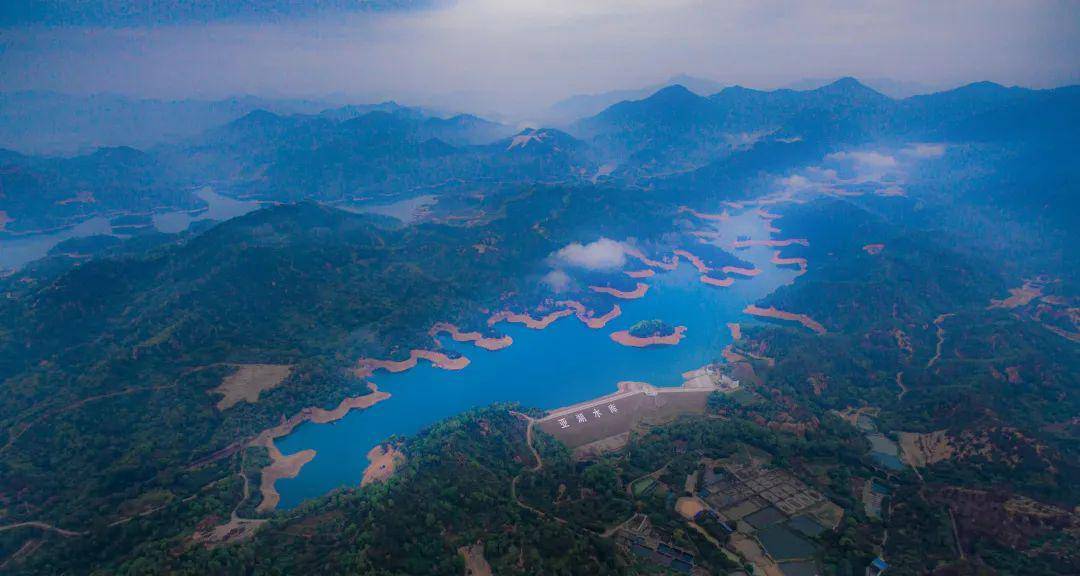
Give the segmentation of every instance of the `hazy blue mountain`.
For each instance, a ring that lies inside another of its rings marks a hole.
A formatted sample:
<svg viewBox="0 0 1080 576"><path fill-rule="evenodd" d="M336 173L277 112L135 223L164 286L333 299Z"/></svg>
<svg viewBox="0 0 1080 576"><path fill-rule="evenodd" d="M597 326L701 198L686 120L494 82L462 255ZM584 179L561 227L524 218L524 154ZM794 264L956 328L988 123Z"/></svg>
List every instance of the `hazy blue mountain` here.
<svg viewBox="0 0 1080 576"><path fill-rule="evenodd" d="M4 210L12 220L7 229L31 230L75 222L88 216L116 211L193 206L195 202L168 165L155 156L130 147L100 148L93 153L69 158L38 158L9 153L0 155L0 210Z"/></svg>
<svg viewBox="0 0 1080 576"><path fill-rule="evenodd" d="M922 94L928 94L939 90L940 86L921 82L900 80L884 77L873 77L871 78L860 78L861 82L879 92L895 99L900 99ZM799 91L803 91L816 89L836 81L839 78L807 78L788 84L783 88Z"/></svg>
<svg viewBox="0 0 1080 576"><path fill-rule="evenodd" d="M394 101L386 101L377 104L363 105L359 105L351 104L334 108L329 108L320 112L319 116L329 119L339 121L351 119L372 112L387 112L414 113L418 115L422 114L422 111L403 106Z"/></svg>
<svg viewBox="0 0 1080 576"><path fill-rule="evenodd" d="M894 105L894 101L851 78L844 78L826 86L802 92L792 90L760 91L736 86L727 88L709 97L699 96L682 86L667 87L642 100L621 102L594 116L575 123L573 130L598 148L600 155L622 162L621 173L639 176L661 175L695 169L751 145L766 134L777 133L777 137L839 140L867 133L879 117Z"/></svg>
<svg viewBox="0 0 1080 576"><path fill-rule="evenodd" d="M546 118L554 123L567 123L600 113L606 108L623 101L638 100L645 98L666 86L680 85L699 95L706 96L718 91L724 86L712 80L679 73L663 83L635 89L614 90L593 94L581 94L571 96L552 105L547 111Z"/></svg>
<svg viewBox="0 0 1080 576"><path fill-rule="evenodd" d="M194 135L238 118L256 109L264 109L285 114L304 113L313 114L327 108L328 102L283 99L277 100L247 96L217 100L173 100L136 99L110 94L79 96L47 92L15 92L0 94L0 146L33 153L68 154L88 151L101 146L127 145L141 148Z"/></svg>
<svg viewBox="0 0 1080 576"><path fill-rule="evenodd" d="M473 145L486 144L507 136L513 132L512 128L503 124L491 121L469 114L460 114L447 118L432 117L424 121L422 131L434 138L438 138L454 145Z"/></svg>

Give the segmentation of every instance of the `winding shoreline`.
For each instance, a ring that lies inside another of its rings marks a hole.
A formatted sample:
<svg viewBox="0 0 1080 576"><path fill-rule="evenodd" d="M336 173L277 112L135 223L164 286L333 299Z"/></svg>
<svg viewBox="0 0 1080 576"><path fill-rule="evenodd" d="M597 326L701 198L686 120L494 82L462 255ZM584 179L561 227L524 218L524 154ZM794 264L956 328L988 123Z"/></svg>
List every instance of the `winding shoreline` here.
<svg viewBox="0 0 1080 576"><path fill-rule="evenodd" d="M698 278L702 283L713 286L724 287L728 287L734 284L734 279L729 277L729 278L718 279L707 275L702 275Z"/></svg>
<svg viewBox="0 0 1080 576"><path fill-rule="evenodd" d="M718 279L708 275L717 270L708 265L699 257L685 249L673 249L673 258L669 260L657 261L647 257L637 249L627 249L627 254L637 259L650 268L659 268L666 271L671 271L676 269L680 263L680 259L684 259L696 268L700 275L699 280L706 285L721 287L730 287L736 279L728 277ZM759 275L762 270L755 268L746 268L738 266L726 265L718 269L726 275L730 274L751 277ZM639 277L642 271L624 272L631 277Z"/></svg>
<svg viewBox="0 0 1080 576"><path fill-rule="evenodd" d="M359 359L356 375L361 378L369 376L376 370L382 369L392 373L402 372L415 367L420 359L428 360L434 367L446 370L461 370L470 364L469 358L462 356L451 358L444 353L421 349L412 349L408 359L397 361L365 358Z"/></svg>
<svg viewBox="0 0 1080 576"><path fill-rule="evenodd" d="M773 256L770 260L771 263L778 266L797 266L799 269L799 275L805 274L808 269L808 264L806 259L801 257L783 257L779 250L773 252Z"/></svg>
<svg viewBox="0 0 1080 576"><path fill-rule="evenodd" d="M375 384L368 382L369 394L355 397L348 397L342 400L337 407L329 410L313 407L304 408L297 414L274 427L265 430L248 443L249 447L266 447L272 462L261 470L260 491L262 495L262 500L256 510L262 513L275 509L280 501L280 494L276 491L275 482L280 479L297 477L302 467L315 457L316 451L312 449L303 450L294 454L286 456L282 454L276 445L275 440L291 433L296 427L305 422L324 424L341 419L353 409L366 409L391 397L390 393L379 390Z"/></svg>
<svg viewBox="0 0 1080 576"><path fill-rule="evenodd" d="M727 221L730 217L726 210L719 214L703 213L695 210L684 205L681 205L678 210L679 213L688 213L697 218L709 221Z"/></svg>
<svg viewBox="0 0 1080 576"><path fill-rule="evenodd" d="M623 291L615 288L598 286L588 286L594 292L608 294L614 297L622 299L638 299L644 297L650 286L639 282L633 291Z"/></svg>
<svg viewBox="0 0 1080 576"><path fill-rule="evenodd" d="M697 256L683 249L677 249L672 252L677 256L685 258L702 274L707 274L712 271L712 268L707 265Z"/></svg>
<svg viewBox="0 0 1080 576"><path fill-rule="evenodd" d="M809 240L801 238L788 239L776 240L772 239L768 240L739 240L731 243L732 248L746 248L758 246L773 247L784 247L794 245L809 246Z"/></svg>
<svg viewBox="0 0 1080 576"><path fill-rule="evenodd" d="M459 328L453 324L442 322L438 322L429 331L429 335L434 337L441 333L448 333L452 339L458 342L471 342L478 347L491 351L499 350L507 347L513 344L513 340L510 336L506 335L496 338L486 337L479 332L461 332Z"/></svg>
<svg viewBox="0 0 1080 576"><path fill-rule="evenodd" d="M746 268L728 265L721 268L721 271L726 274L735 274L747 277L754 277L761 274L761 270L757 268Z"/></svg>
<svg viewBox="0 0 1080 576"><path fill-rule="evenodd" d="M515 313L508 311L502 311L493 315L487 320L487 324L491 326L503 321L514 323L524 324L527 328L540 330L547 328L550 324L559 319L573 314L573 311L569 309L562 309L550 313L538 319L534 318L529 313Z"/></svg>
<svg viewBox="0 0 1080 576"><path fill-rule="evenodd" d="M556 305L563 305L573 310L577 318L588 327L592 329L598 329L602 328L613 319L621 315L622 311L618 304L614 304L611 310L600 316L593 316L594 312L586 307L580 302L573 300L568 301L560 301Z"/></svg>

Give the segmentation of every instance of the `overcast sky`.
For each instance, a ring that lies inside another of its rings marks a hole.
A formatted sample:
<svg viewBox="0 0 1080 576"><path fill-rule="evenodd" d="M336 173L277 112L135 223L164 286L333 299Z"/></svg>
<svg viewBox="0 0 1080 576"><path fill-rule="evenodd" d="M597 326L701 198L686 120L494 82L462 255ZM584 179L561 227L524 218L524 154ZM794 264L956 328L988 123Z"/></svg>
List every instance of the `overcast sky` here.
<svg viewBox="0 0 1080 576"><path fill-rule="evenodd" d="M495 0L356 2L345 0L320 0L304 7L286 0L157 0L13 0L0 6L0 90L46 89L77 93L108 92L159 98L216 97L246 93L269 96L344 95L363 100L394 98L407 103L450 103L475 109L521 114L572 94L643 86L682 73L756 87L776 87L801 79L842 76L885 77L943 87L979 80L1043 87L1080 82L1080 1L827 1L783 2L764 0L705 2L686 0Z"/></svg>

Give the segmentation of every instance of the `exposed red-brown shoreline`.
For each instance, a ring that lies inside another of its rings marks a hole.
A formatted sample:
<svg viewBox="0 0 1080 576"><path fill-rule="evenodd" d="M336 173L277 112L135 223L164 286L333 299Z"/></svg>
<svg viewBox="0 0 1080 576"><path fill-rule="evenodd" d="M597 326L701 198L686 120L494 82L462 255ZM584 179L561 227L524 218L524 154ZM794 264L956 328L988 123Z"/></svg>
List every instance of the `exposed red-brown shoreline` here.
<svg viewBox="0 0 1080 576"><path fill-rule="evenodd" d="M699 219L713 221L724 221L730 219L730 217L726 210L719 214L702 213L690 208L686 206L679 206L679 213L688 213Z"/></svg>
<svg viewBox="0 0 1080 576"><path fill-rule="evenodd" d="M778 266L789 266L793 265L798 266L800 270L799 275L804 274L807 270L808 266L806 258L796 257L789 258L787 257L782 257L780 251L775 251L770 261L770 262Z"/></svg>
<svg viewBox="0 0 1080 576"><path fill-rule="evenodd" d="M677 249L672 252L677 256L685 258L702 274L708 274L712 269L697 256L683 249Z"/></svg>
<svg viewBox="0 0 1080 576"><path fill-rule="evenodd" d="M672 260L659 261L650 259L641 252L635 248L627 248L626 254L637 259L650 268L658 268L669 271L675 270L678 266L678 258L677 256Z"/></svg>
<svg viewBox="0 0 1080 576"><path fill-rule="evenodd" d="M637 279L646 278L654 276L655 272L654 270L650 268L640 270L624 271L624 274L632 278Z"/></svg>
<svg viewBox="0 0 1080 576"><path fill-rule="evenodd" d="M677 345L681 340L686 330L686 326L676 326L672 334L662 336L638 337L631 334L626 330L614 332L610 336L612 340L624 346L637 347L645 347L657 345Z"/></svg>
<svg viewBox="0 0 1080 576"><path fill-rule="evenodd" d="M493 351L502 349L512 345L513 340L510 336L506 335L496 338L485 337L479 332L461 332L457 326L449 323L440 322L435 324L429 332L430 335L434 337L443 332L448 333L455 341L462 342L472 342L477 346L484 349Z"/></svg>
<svg viewBox="0 0 1080 576"><path fill-rule="evenodd" d="M734 248L744 248L756 246L777 247L784 247L796 244L804 246L809 246L809 241L801 238L793 238L795 239L769 240L744 240L732 242L731 246Z"/></svg>
<svg viewBox="0 0 1080 576"><path fill-rule="evenodd" d="M725 266L720 269L724 274L735 274L750 277L758 276L762 270L755 268L745 268L734 266Z"/></svg>
<svg viewBox="0 0 1080 576"><path fill-rule="evenodd" d="M368 377L376 370L381 369L394 373L402 372L416 366L419 359L426 359L438 368L448 370L459 370L465 368L470 363L469 359L463 356L451 358L444 353L420 349L412 349L408 359L398 361L363 358L359 360L356 371L357 377Z"/></svg>
<svg viewBox="0 0 1080 576"><path fill-rule="evenodd" d="M593 311L586 307L578 301L571 300L557 302L557 305L565 306L573 310L577 318L588 327L592 329L597 329L602 328L613 319L621 315L621 308L618 304L614 304L611 310L600 316L595 316Z"/></svg>
<svg viewBox="0 0 1080 576"><path fill-rule="evenodd" d="M583 304L575 300L566 300L555 303L563 309L556 310L538 319L527 313L516 313L508 311L501 311L491 316L487 321L489 326L504 321L523 324L527 327L533 329L544 329L558 319L573 315L590 328L596 329L604 327L609 321L621 315L621 308L616 304L605 314L598 316Z"/></svg>
<svg viewBox="0 0 1080 576"><path fill-rule="evenodd" d="M726 287L731 286L734 282L734 278L727 278L719 279L706 275L701 275L699 279L703 283L708 285L722 287Z"/></svg>
<svg viewBox="0 0 1080 576"><path fill-rule="evenodd" d="M823 325L804 314L798 314L779 310L774 307L764 308L751 304L744 309L743 312L754 316L765 317L798 322L804 326L819 334L825 334L827 331Z"/></svg>
<svg viewBox="0 0 1080 576"><path fill-rule="evenodd" d="M501 311L491 316L487 322L489 326L493 325L499 322L504 321L523 324L530 329L543 329L547 327L556 320L573 314L573 310L564 309L552 312L538 319L534 318L529 314L525 313L515 313L508 311Z"/></svg>
<svg viewBox="0 0 1080 576"><path fill-rule="evenodd" d="M623 291L612 287L590 286L589 288L594 292L608 294L617 298L624 299L638 299L644 297L650 286L639 282L633 291Z"/></svg>
<svg viewBox="0 0 1080 576"><path fill-rule="evenodd" d="M884 249L885 245L881 243L877 243L873 244L867 244L861 247L865 252L871 255L876 255L880 253Z"/></svg>
<svg viewBox="0 0 1080 576"><path fill-rule="evenodd" d="M249 446L261 446L267 449L272 462L261 471L260 490L262 494L262 501L256 509L261 512L273 510L281 499L275 487L276 481L283 478L292 478L299 474L302 467L316 455L315 450L304 450L288 456L283 455L273 440L290 434L299 424L310 421L319 425L339 420L352 410L368 408L389 398L391 394L379 390L375 384L368 382L371 393L363 396L345 398L338 406L330 410L314 407L305 408L292 417L271 428L265 430L249 443Z"/></svg>
<svg viewBox="0 0 1080 576"><path fill-rule="evenodd" d="M727 327L728 327L731 333L733 340L737 341L741 339L741 325L738 323L731 322L733 323L727 323Z"/></svg>
<svg viewBox="0 0 1080 576"><path fill-rule="evenodd" d="M677 267L681 258L685 259L693 265L701 275L699 280L706 285L725 287L730 286L735 282L733 278L715 278L707 275L714 270L699 257L684 249L677 249L673 251L674 256L671 260L658 261L650 259L635 249L631 249L627 253L641 261L645 265L670 271ZM746 268L735 266L723 266L720 270L726 274L734 274L749 277L757 276L762 271L755 268ZM636 277L637 272L632 274L628 272L626 274Z"/></svg>

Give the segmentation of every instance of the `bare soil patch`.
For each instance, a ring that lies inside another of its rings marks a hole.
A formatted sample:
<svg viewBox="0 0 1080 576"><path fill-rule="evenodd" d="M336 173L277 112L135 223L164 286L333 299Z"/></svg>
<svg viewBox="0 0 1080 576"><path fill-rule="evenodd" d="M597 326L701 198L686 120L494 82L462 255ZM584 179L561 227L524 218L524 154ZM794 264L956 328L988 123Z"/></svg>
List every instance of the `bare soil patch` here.
<svg viewBox="0 0 1080 576"><path fill-rule="evenodd" d="M223 394L216 406L218 410L226 410L241 402L256 403L263 391L269 390L281 384L292 372L292 365L263 364L241 364L236 366L237 370L223 379L222 383L209 392Z"/></svg>
<svg viewBox="0 0 1080 576"><path fill-rule="evenodd" d="M952 458L955 451L945 430L941 430L928 433L921 433L899 432L899 442L901 450L901 459L906 463L915 467L922 467Z"/></svg>
<svg viewBox="0 0 1080 576"><path fill-rule="evenodd" d="M470 546L459 547L458 552L462 557L465 563L465 576L492 576L492 569L483 554L484 550L484 546L482 542L478 542Z"/></svg>
<svg viewBox="0 0 1080 576"><path fill-rule="evenodd" d="M390 478L400 464L404 462L405 457L396 447L388 445L381 445L375 447L367 453L367 457L370 463L364 472L362 477L361 486L365 486L375 482L382 482Z"/></svg>
<svg viewBox="0 0 1080 576"><path fill-rule="evenodd" d="M697 514L706 509L705 504L701 500L696 497L680 497L676 503L676 511L686 519L689 520L693 520Z"/></svg>

